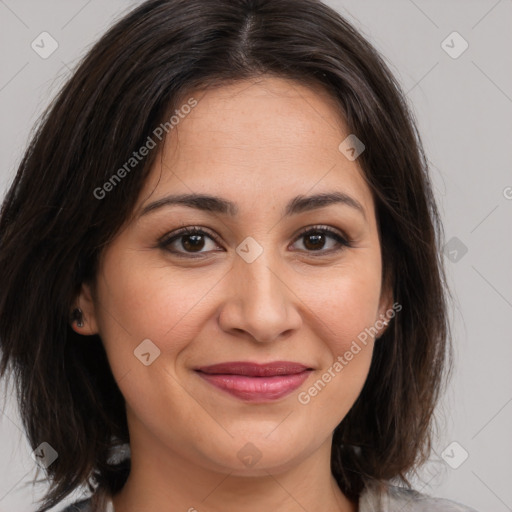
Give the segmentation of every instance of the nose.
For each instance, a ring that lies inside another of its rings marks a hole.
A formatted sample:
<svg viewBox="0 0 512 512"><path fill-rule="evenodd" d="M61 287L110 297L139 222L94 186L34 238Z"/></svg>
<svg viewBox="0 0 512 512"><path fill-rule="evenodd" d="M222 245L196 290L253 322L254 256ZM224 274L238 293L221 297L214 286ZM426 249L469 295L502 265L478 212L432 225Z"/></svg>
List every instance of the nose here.
<svg viewBox="0 0 512 512"><path fill-rule="evenodd" d="M219 320L220 327L225 331L238 336L242 334L251 340L263 343L274 341L280 337L288 336L300 327L302 320L297 305L300 301L293 291L293 284L286 281L285 273L280 263L270 257L270 250L265 250L258 258L250 263L237 256L232 268L226 277L226 299L220 311Z"/></svg>

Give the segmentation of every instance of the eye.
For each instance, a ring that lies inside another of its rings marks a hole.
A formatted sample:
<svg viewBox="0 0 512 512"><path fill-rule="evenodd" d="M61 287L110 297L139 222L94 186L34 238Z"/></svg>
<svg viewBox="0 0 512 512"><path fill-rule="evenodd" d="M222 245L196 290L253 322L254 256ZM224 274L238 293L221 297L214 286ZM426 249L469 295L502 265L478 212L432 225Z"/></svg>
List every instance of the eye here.
<svg viewBox="0 0 512 512"><path fill-rule="evenodd" d="M208 251L202 251L206 244L205 238L209 238L211 241L216 242L216 238L202 229L193 226L184 228L165 236L162 240L160 240L158 246L180 257L194 257L193 253L201 254ZM219 246L214 244L216 248Z"/></svg>
<svg viewBox="0 0 512 512"><path fill-rule="evenodd" d="M303 244L307 252L320 252L320 255L341 250L346 247L351 247L351 241L346 237L336 230L323 226L314 226L303 229L298 236L299 240L303 240ZM331 247L324 251L327 242L330 238L331 242Z"/></svg>
<svg viewBox="0 0 512 512"><path fill-rule="evenodd" d="M210 252L219 246L216 236L206 231L202 228L193 226L183 228L165 236L159 241L158 246L167 251L180 257L191 258L198 257L202 254ZM351 241L344 235L340 232L331 228L323 226L311 226L303 229L298 236L298 240L302 240L305 249L300 249L310 253L313 252L318 252L320 256L325 254L339 251L347 247L351 247ZM209 251L207 245L208 239L212 242L212 247ZM326 245L330 246L325 249Z"/></svg>

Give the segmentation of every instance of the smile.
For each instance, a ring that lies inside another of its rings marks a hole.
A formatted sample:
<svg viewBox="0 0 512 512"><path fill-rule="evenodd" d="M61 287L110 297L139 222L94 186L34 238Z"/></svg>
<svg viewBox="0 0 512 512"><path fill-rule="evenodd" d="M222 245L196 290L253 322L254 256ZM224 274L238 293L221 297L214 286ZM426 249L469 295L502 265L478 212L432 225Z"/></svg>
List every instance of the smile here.
<svg viewBox="0 0 512 512"><path fill-rule="evenodd" d="M256 363L235 362L231 363L222 363L196 369L198 375L210 384L242 400L254 402L265 402L279 399L287 395L302 385L313 370L301 364L280 361L273 363L261 365Z"/></svg>

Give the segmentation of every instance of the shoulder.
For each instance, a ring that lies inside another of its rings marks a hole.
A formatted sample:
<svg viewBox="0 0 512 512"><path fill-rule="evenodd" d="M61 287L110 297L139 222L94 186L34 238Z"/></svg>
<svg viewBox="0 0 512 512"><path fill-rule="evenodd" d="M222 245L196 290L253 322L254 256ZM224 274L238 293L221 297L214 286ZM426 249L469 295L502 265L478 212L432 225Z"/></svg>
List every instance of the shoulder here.
<svg viewBox="0 0 512 512"><path fill-rule="evenodd" d="M74 503L68 506L60 512L92 512L91 499L90 497L89 499L85 499Z"/></svg>
<svg viewBox="0 0 512 512"><path fill-rule="evenodd" d="M419 492L413 489L395 486L389 484L380 490L376 488L370 488L365 490L360 497L359 512L392 512L396 510L403 512L476 512L477 511L458 502L442 498L433 497Z"/></svg>
<svg viewBox="0 0 512 512"><path fill-rule="evenodd" d="M60 511L61 512L114 512L112 497L110 493L106 488L96 488L93 494L76 501Z"/></svg>
<svg viewBox="0 0 512 512"><path fill-rule="evenodd" d="M389 486L387 491L390 511L397 505L403 506L403 512L425 512L429 511L450 512L476 512L475 510L460 503L447 499L434 497L424 494L412 489L408 489L394 486Z"/></svg>

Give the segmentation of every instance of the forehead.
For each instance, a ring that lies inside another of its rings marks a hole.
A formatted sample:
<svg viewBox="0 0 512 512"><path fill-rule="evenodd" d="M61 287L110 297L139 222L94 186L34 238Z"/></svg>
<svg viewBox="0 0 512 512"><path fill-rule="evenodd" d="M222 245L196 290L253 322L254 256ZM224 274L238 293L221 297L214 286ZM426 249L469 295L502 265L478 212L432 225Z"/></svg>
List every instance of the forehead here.
<svg viewBox="0 0 512 512"><path fill-rule="evenodd" d="M247 80L210 89L198 90L186 96L197 99L197 105L179 120L170 132L155 163L145 188L153 200L171 191L178 193L213 193L241 203L265 196L277 203L282 196L323 192L335 189L356 197L370 213L373 209L372 197L357 161L350 161L339 149L339 145L350 133L345 124L336 101L320 87L306 86L287 79L272 77L259 80Z"/></svg>

